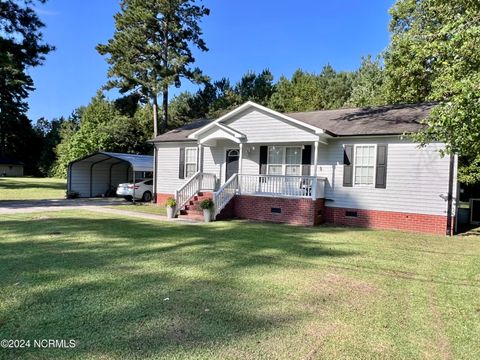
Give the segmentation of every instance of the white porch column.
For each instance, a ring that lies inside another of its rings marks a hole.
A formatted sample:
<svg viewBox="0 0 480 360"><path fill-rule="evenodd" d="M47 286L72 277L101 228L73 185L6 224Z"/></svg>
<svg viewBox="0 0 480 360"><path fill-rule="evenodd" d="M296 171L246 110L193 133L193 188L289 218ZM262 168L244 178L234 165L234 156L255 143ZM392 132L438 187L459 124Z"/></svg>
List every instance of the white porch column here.
<svg viewBox="0 0 480 360"><path fill-rule="evenodd" d="M199 144L198 147L198 163L199 161L198 167L198 171L203 172L203 162L204 158L203 149L203 145Z"/></svg>
<svg viewBox="0 0 480 360"><path fill-rule="evenodd" d="M242 171L243 167L242 168L243 158L243 143L240 143L239 146L239 172L241 175Z"/></svg>
<svg viewBox="0 0 480 360"><path fill-rule="evenodd" d="M313 176L317 177L317 175L318 169L317 171L318 163L318 155L319 145L319 141L315 141L314 146L314 169Z"/></svg>

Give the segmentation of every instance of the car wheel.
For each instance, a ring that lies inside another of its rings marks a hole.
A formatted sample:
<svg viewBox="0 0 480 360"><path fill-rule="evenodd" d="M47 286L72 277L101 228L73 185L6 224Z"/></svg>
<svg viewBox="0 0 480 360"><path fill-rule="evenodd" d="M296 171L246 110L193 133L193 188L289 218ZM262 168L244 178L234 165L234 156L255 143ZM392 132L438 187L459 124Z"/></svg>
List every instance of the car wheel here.
<svg viewBox="0 0 480 360"><path fill-rule="evenodd" d="M133 199L133 197L131 196L124 196L124 199L127 201L131 202Z"/></svg>
<svg viewBox="0 0 480 360"><path fill-rule="evenodd" d="M152 193L150 191L146 191L146 193L145 191L142 197L142 201L145 202L150 202L152 199Z"/></svg>

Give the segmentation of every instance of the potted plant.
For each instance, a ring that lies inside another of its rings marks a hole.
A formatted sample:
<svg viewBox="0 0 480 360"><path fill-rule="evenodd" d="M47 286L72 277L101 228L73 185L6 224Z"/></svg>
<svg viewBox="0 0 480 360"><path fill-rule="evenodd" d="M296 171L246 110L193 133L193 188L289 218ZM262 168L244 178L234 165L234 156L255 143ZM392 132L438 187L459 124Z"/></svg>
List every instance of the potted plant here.
<svg viewBox="0 0 480 360"><path fill-rule="evenodd" d="M212 221L212 212L214 207L214 203L212 199L208 198L200 202L200 207L203 211L204 219L205 222L209 222Z"/></svg>
<svg viewBox="0 0 480 360"><path fill-rule="evenodd" d="M171 197L165 201L165 205L167 209L167 218L173 219L175 217L176 211L176 206L177 204L175 198Z"/></svg>

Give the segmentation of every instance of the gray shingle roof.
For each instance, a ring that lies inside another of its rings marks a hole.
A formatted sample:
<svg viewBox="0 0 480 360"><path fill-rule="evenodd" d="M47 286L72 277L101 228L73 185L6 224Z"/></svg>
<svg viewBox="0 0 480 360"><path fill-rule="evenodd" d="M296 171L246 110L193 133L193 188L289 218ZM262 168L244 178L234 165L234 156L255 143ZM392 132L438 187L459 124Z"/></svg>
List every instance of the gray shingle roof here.
<svg viewBox="0 0 480 360"><path fill-rule="evenodd" d="M163 134L156 137L153 141L169 142L188 141L194 141L188 138L188 136L209 123L214 120L205 119L201 119L192 122L176 129L169 131Z"/></svg>
<svg viewBox="0 0 480 360"><path fill-rule="evenodd" d="M402 105L393 105L378 107L358 108L316 111L307 112L287 113L285 115L305 123L327 131L331 136L355 136L378 135L392 135L418 132L423 126L420 122L426 118L431 110L436 105L432 104L404 104ZM201 119L156 137L153 141L166 142L192 141L187 137L213 120Z"/></svg>
<svg viewBox="0 0 480 360"><path fill-rule="evenodd" d="M394 105L378 107L346 109L291 113L284 114L295 119L316 127L323 129L336 136L354 136L398 134L418 132L423 126L420 122L427 117L434 104L411 104L409 105Z"/></svg>

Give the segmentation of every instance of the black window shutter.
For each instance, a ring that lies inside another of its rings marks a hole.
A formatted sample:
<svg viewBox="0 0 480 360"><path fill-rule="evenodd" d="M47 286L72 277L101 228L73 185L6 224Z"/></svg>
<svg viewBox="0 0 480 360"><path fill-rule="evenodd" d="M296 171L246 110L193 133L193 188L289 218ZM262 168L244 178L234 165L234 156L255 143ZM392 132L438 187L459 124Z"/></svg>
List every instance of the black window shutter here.
<svg viewBox="0 0 480 360"><path fill-rule="evenodd" d="M268 146L260 146L260 155L259 174L263 175L267 174L267 170L268 152Z"/></svg>
<svg viewBox="0 0 480 360"><path fill-rule="evenodd" d="M302 175L304 175L309 176L311 171L312 157L312 146L310 145L305 145L302 151Z"/></svg>
<svg viewBox="0 0 480 360"><path fill-rule="evenodd" d="M185 177L185 148L180 148L179 159L179 179L184 179Z"/></svg>
<svg viewBox="0 0 480 360"><path fill-rule="evenodd" d="M386 188L387 165L387 161L388 145L386 144L378 144L377 147L376 173L375 186L377 188Z"/></svg>
<svg viewBox="0 0 480 360"><path fill-rule="evenodd" d="M344 155L343 176L343 186L346 187L352 187L353 185L353 154L354 146L352 145L345 145L344 148Z"/></svg>

